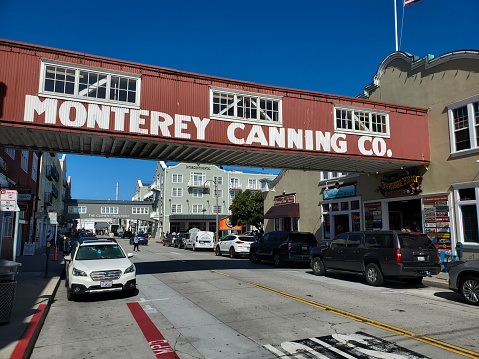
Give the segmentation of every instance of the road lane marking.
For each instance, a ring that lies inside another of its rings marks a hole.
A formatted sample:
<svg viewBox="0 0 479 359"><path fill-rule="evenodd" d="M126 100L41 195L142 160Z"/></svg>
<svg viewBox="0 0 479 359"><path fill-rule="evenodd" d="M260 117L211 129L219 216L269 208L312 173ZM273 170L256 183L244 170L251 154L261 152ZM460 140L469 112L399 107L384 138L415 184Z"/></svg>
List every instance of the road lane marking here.
<svg viewBox="0 0 479 359"><path fill-rule="evenodd" d="M248 283L251 285L256 287L291 299L314 307L319 308L334 314L358 321L362 323L382 329L419 341L429 344L454 353L473 358L479 359L479 353L455 346L435 339L420 335L414 333L400 328L364 317L339 309L332 307L284 292L256 283Z"/></svg>
<svg viewBox="0 0 479 359"><path fill-rule="evenodd" d="M229 275L215 270L211 270L211 272L212 272L226 276L231 276Z"/></svg>

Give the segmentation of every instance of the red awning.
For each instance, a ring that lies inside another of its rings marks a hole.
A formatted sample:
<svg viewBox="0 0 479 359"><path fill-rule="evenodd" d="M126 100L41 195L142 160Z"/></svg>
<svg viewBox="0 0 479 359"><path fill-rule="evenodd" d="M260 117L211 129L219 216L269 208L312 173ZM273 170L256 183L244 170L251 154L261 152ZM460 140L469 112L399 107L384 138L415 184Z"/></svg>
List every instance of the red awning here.
<svg viewBox="0 0 479 359"><path fill-rule="evenodd" d="M293 203L295 204L280 205L271 207L266 213L264 216L265 219L284 218L300 218L299 203Z"/></svg>

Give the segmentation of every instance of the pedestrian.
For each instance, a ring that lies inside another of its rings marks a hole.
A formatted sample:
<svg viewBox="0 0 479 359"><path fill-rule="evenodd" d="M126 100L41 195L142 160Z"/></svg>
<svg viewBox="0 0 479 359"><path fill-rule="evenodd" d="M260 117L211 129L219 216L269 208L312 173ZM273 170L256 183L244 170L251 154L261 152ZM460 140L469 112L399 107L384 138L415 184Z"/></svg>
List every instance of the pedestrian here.
<svg viewBox="0 0 479 359"><path fill-rule="evenodd" d="M134 242L134 247L133 251L135 251L135 248L139 253L139 241L138 236L135 235L133 242Z"/></svg>

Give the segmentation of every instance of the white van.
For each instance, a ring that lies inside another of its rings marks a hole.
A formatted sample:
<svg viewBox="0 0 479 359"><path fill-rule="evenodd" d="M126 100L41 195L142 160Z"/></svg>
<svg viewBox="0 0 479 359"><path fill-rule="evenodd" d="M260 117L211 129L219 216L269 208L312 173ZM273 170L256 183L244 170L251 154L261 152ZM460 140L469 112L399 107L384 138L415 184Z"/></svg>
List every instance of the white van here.
<svg viewBox="0 0 479 359"><path fill-rule="evenodd" d="M186 238L185 245L185 249L191 248L193 251L201 249L209 249L213 250L214 246L214 233L207 231L194 231L196 232L191 232L188 238Z"/></svg>

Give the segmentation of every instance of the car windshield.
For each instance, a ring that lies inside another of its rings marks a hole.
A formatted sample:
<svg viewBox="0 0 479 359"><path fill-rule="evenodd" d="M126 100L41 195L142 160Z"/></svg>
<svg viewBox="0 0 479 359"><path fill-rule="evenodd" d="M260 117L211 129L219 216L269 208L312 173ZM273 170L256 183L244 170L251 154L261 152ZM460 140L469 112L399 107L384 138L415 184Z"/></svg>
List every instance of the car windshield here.
<svg viewBox="0 0 479 359"><path fill-rule="evenodd" d="M418 249L435 249L434 243L424 234L400 233L398 236L400 242L401 248Z"/></svg>
<svg viewBox="0 0 479 359"><path fill-rule="evenodd" d="M243 241L249 242L253 242L255 241L255 237L251 236L238 236L238 240L239 239Z"/></svg>
<svg viewBox="0 0 479 359"><path fill-rule="evenodd" d="M77 260L89 260L106 259L110 259L125 258L125 254L119 245L84 245L86 246L81 246L78 250L76 257Z"/></svg>
<svg viewBox="0 0 479 359"><path fill-rule="evenodd" d="M314 235L310 233L291 233L290 232L289 237L290 242L299 243L305 243L312 244L316 245L317 243L316 239Z"/></svg>

